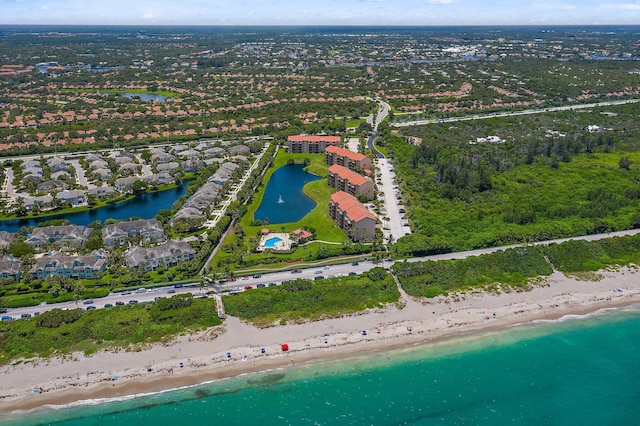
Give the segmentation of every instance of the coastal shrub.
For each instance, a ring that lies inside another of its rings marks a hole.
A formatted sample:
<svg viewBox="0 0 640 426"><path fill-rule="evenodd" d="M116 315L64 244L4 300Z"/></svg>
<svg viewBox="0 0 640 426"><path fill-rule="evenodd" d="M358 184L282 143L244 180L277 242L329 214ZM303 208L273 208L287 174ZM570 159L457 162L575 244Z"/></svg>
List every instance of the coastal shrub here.
<svg viewBox="0 0 640 426"><path fill-rule="evenodd" d="M640 235L633 236L615 237L595 241L573 240L567 241L560 244L552 244L543 248L544 252L558 271L569 273L600 270L613 265L627 265L631 263L640 264Z"/></svg>
<svg viewBox="0 0 640 426"><path fill-rule="evenodd" d="M290 292L295 292L300 291L312 289L311 288L313 284L312 280L302 279L297 279L293 280L289 280L282 283L283 289Z"/></svg>
<svg viewBox="0 0 640 426"><path fill-rule="evenodd" d="M382 280L386 278L388 274L386 270L387 269L385 269L381 267L374 267L368 271L367 276L370 280L374 281L378 281Z"/></svg>
<svg viewBox="0 0 640 426"><path fill-rule="evenodd" d="M216 300L203 298L193 300L191 305L173 309L159 310L156 304L116 306L92 311L55 309L30 319L0 324L0 365L19 357L48 356L52 354L79 351L89 353L108 348L125 348L136 344L166 341L181 333L221 324L221 320L217 316Z"/></svg>
<svg viewBox="0 0 640 426"><path fill-rule="evenodd" d="M249 321L258 326L270 326L279 322L284 323L291 321L295 322L342 316L359 312L369 308L380 307L388 303L393 303L399 300L400 294L391 275L386 271L384 279L373 281L365 275L339 277L315 281L301 280L293 280L298 282L307 281L302 288L296 291L287 290L286 285L252 290L233 295L223 296L223 300L227 314Z"/></svg>
<svg viewBox="0 0 640 426"><path fill-rule="evenodd" d="M457 291L475 287L483 287L498 284L509 287L524 287L535 277L548 275L552 273L552 269L545 259L541 247L519 247L504 251L461 259L437 261L413 262L398 262L392 267L405 291L412 296L425 297L434 297L440 294L447 294L452 291Z"/></svg>
<svg viewBox="0 0 640 426"><path fill-rule="evenodd" d="M62 325L73 323L81 317L83 312L82 309L64 310L56 308L43 313L36 318L36 325L39 327L56 328Z"/></svg>

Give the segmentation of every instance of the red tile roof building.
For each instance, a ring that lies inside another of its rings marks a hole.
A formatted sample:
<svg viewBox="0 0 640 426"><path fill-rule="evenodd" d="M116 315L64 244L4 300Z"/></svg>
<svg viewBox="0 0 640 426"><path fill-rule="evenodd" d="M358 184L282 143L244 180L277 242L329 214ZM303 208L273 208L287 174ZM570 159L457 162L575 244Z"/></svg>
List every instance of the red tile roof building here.
<svg viewBox="0 0 640 426"><path fill-rule="evenodd" d="M353 196L343 191L339 191L331 196L329 207L329 213L331 218L335 220L337 225L352 239L358 241L366 238L373 240L375 236L376 216L365 207Z"/></svg>
<svg viewBox="0 0 640 426"><path fill-rule="evenodd" d="M326 163L330 165L337 164L352 170L360 169L359 170L371 169L371 159L363 154L355 152L336 146L330 146L325 149Z"/></svg>
<svg viewBox="0 0 640 426"><path fill-rule="evenodd" d="M288 137L288 152L293 153L323 153L328 146L338 146L340 143L340 136L323 136L301 135L292 135Z"/></svg>
<svg viewBox="0 0 640 426"><path fill-rule="evenodd" d="M328 168L328 185L341 191L343 191L355 196L363 196L370 200L374 198L374 184L372 180L336 163Z"/></svg>

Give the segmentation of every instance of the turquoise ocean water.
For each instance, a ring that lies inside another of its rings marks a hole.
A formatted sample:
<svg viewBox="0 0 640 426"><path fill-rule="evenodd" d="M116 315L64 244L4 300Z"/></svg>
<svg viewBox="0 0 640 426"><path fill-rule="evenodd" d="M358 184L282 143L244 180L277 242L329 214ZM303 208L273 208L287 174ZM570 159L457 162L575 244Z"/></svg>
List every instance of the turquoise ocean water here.
<svg viewBox="0 0 640 426"><path fill-rule="evenodd" d="M143 397L84 406L40 410L16 415L0 415L0 424L7 425L173 425L498 425L530 424L543 425L625 425L640 424L640 306L581 317L571 317L558 321L524 325L396 350L373 353L345 360L310 364L239 377Z"/></svg>

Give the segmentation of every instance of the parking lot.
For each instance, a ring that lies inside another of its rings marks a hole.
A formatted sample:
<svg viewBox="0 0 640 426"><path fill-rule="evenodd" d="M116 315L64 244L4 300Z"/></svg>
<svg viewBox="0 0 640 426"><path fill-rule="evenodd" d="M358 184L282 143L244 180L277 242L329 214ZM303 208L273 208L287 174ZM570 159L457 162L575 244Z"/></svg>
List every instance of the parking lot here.
<svg viewBox="0 0 640 426"><path fill-rule="evenodd" d="M380 212L380 216L388 218L388 220L382 220L383 224L383 232L387 242L390 236L395 242L399 238L412 232L405 217L405 209L402 200L402 195L399 191L395 179L395 174L391 162L385 158L377 158L378 174L376 182L381 200Z"/></svg>

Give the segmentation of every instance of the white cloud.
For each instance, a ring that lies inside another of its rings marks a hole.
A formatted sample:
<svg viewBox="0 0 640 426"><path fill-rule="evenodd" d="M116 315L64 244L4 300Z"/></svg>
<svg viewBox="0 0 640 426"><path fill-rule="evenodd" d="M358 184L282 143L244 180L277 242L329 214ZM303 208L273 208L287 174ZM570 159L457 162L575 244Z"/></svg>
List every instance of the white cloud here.
<svg viewBox="0 0 640 426"><path fill-rule="evenodd" d="M534 4L534 7L542 9L551 10L575 10L576 8L577 7L573 4Z"/></svg>
<svg viewBox="0 0 640 426"><path fill-rule="evenodd" d="M429 0L429 3L432 4L451 4L453 0Z"/></svg>
<svg viewBox="0 0 640 426"><path fill-rule="evenodd" d="M640 10L640 4L625 3L623 4L619 4L618 7L619 9L624 10Z"/></svg>
<svg viewBox="0 0 640 426"><path fill-rule="evenodd" d="M160 16L158 15L160 14L152 13L146 13L142 15L142 18L147 19L154 19Z"/></svg>

